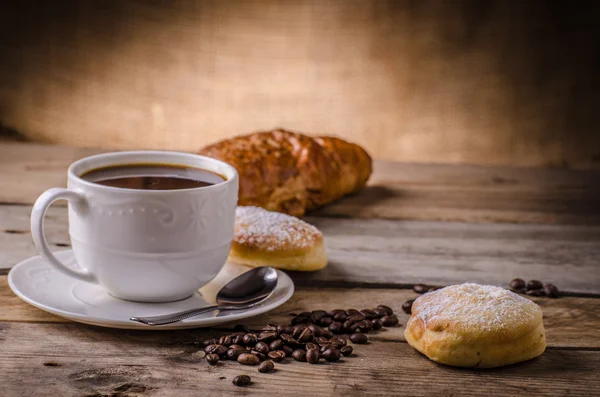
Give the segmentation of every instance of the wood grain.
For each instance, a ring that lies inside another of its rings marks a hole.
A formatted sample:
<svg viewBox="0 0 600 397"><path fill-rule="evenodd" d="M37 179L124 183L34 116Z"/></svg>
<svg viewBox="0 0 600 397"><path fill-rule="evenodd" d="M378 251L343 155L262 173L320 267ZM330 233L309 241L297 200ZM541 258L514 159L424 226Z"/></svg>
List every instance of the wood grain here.
<svg viewBox="0 0 600 397"><path fill-rule="evenodd" d="M488 284L505 285L513 278L538 279L554 283L563 290L572 293L600 293L600 276L597 259L600 255L600 226L523 225L503 224L475 224L448 222L426 222L368 219L349 219L310 217L306 220L313 223L324 233L329 265L321 272L291 274L298 285L379 285L383 286L406 285L422 282L438 285L446 285L470 281ZM28 257L37 255L28 231L30 210L27 206L0 206L0 253L0 268L7 268ZM51 208L46 219L46 231L49 242L58 250L69 245L66 208Z"/></svg>
<svg viewBox="0 0 600 397"><path fill-rule="evenodd" d="M500 167L462 166L448 166L375 161L374 172L366 189L359 193L324 208L314 214L322 216L452 221L526 223L576 224L600 224L600 173L557 170L523 169ZM32 204L43 191L51 187L66 185L66 170L72 162L82 157L99 153L100 149L79 149L69 147L19 143L3 143L0 147L0 185L4 187L0 192L0 202L24 204Z"/></svg>
<svg viewBox="0 0 600 397"><path fill-rule="evenodd" d="M400 320L400 326L386 329L371 336L372 341L404 341L404 326L410 317L401 310L402 303L409 299L414 299L419 296L411 290L401 289L366 289L356 288L348 289L326 288L317 289L311 288L299 288L288 302L269 313L242 321L246 325L254 329L258 329L268 323L287 324L292 317L288 314L318 309L331 310L339 308L354 308L361 309L375 306L379 304L386 304L394 309ZM600 340L598 336L598 328L600 324L600 299L589 298L563 297L559 299L536 298L532 299L541 306L544 312L544 323L547 330L547 346L558 347L600 349ZM0 322L60 323L69 321L38 309L22 301L10 291L5 276L0 276ZM234 324L224 324L216 328L222 330L231 330ZM117 333L130 331L113 331Z"/></svg>
<svg viewBox="0 0 600 397"><path fill-rule="evenodd" d="M549 349L540 357L528 362L498 369L480 371L451 368L433 363L404 343L382 341L354 347L356 354L337 363L313 365L288 361L276 365L277 371L269 374L259 374L254 367L245 367L235 363L223 362L212 368L194 352L199 349L184 343L197 340L202 335L195 331L161 333L149 332L116 331L75 324L48 324L0 323L2 331L0 365L3 376L3 390L22 395L98 396L102 395L121 396L117 391L130 388L126 395L195 396L208 393L212 396L226 396L240 392L249 395L274 394L284 396L310 395L325 396L340 394L351 396L378 395L407 395L416 396L449 395L480 396L485 388L485 395L520 396L597 395L600 391L600 378L597 369L600 364L600 351ZM231 384L232 377L241 374L250 374L254 383L242 391Z"/></svg>

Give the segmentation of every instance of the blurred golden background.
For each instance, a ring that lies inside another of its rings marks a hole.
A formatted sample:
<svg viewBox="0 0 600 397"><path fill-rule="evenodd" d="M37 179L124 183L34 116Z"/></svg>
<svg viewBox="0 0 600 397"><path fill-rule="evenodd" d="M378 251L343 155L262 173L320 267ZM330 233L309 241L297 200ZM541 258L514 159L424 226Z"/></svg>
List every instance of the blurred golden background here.
<svg viewBox="0 0 600 397"><path fill-rule="evenodd" d="M524 166L556 166L600 170L599 104L600 28L598 7L592 3L559 1L270 1L266 0L204 1L89 1L24 1L4 2L0 8L0 124L33 140L71 145L111 148L149 148L193 151L216 140L254 131L282 127L306 133L339 135L362 145L376 158L413 162L458 163Z"/></svg>

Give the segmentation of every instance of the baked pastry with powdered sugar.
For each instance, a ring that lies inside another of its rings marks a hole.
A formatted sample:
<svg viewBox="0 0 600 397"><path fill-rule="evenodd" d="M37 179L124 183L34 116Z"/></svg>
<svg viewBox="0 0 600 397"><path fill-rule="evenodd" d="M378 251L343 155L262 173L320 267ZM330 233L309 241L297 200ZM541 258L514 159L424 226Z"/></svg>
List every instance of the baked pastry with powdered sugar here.
<svg viewBox="0 0 600 397"><path fill-rule="evenodd" d="M327 258L322 233L315 227L295 217L280 213L266 210L258 207L242 206L236 208L236 220L234 237L229 257L229 262L257 267L262 266L270 266L282 269L296 271L311 271L321 269L327 265Z"/></svg>
<svg viewBox="0 0 600 397"><path fill-rule="evenodd" d="M541 308L530 300L503 288L492 286L467 283L443 288L421 296L412 304L412 314L405 331L405 338L409 344L432 360L444 364L462 367L481 368L489 368L507 365L529 360L542 354L546 348L545 331L542 319L543 315Z"/></svg>

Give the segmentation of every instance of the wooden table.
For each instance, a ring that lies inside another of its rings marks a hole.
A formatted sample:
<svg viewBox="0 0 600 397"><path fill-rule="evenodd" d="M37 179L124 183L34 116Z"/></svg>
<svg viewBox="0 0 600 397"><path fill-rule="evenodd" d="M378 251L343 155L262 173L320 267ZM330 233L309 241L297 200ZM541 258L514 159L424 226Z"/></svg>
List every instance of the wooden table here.
<svg viewBox="0 0 600 397"><path fill-rule="evenodd" d="M226 325L216 330L156 331L133 331L106 329L66 321L25 304L9 290L6 279L9 267L36 253L29 234L28 219L32 202L46 188L65 185L65 170L71 161L98 151L92 150L1 142L0 155L0 396L187 396L244 394L253 395L401 395L405 396L514 395L600 395L600 174L592 172L404 164L377 161L369 187L306 218L324 232L330 263L324 271L307 274L291 274L298 288L290 302L266 315L247 321L248 326L289 321L288 313L323 308L369 307L376 303L386 303L398 311L402 325L409 319L399 309L404 301L417 296L409 287L418 282L445 285L469 281L506 286L512 278L537 279L554 283L565 293L560 299L533 298L543 308L549 348L542 356L529 362L493 370L458 369L435 364L411 348L403 338L403 325L372 335L372 343L356 348L356 357L332 364L281 363L274 374L260 374L254 369L225 361L213 368L195 354L198 349L191 342L232 329ZM69 246L65 207L55 206L49 212L46 227L50 242L59 248ZM249 373L255 383L244 390L230 384L234 375Z"/></svg>

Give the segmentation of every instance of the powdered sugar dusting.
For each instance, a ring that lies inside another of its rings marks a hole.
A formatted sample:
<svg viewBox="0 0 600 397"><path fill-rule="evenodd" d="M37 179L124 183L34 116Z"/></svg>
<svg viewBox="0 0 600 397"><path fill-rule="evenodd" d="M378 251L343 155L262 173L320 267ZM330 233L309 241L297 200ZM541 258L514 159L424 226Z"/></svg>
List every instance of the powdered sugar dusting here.
<svg viewBox="0 0 600 397"><path fill-rule="evenodd" d="M541 310L535 303L506 289L494 286L467 283L451 286L428 293L418 298L413 305L413 313L425 323L433 321L440 322L452 322L459 327L463 326L476 331L501 331L532 323Z"/></svg>
<svg viewBox="0 0 600 397"><path fill-rule="evenodd" d="M258 207L241 206L236 208L236 223L234 241L239 243L259 246L264 248L268 251L275 251L281 249L302 249L309 248L314 244L317 239L322 237L321 232L315 227L295 217L285 214L266 210Z"/></svg>

